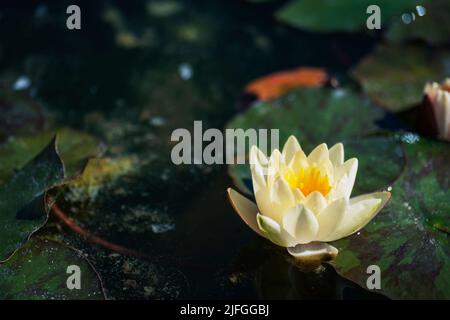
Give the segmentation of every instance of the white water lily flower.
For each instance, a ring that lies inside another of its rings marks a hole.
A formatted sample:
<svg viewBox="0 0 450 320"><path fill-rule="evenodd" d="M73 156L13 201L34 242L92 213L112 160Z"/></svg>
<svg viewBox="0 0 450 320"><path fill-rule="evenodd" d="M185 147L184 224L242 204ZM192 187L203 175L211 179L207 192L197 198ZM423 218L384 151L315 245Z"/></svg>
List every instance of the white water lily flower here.
<svg viewBox="0 0 450 320"><path fill-rule="evenodd" d="M450 79L446 79L442 84L435 83L429 83L425 85L424 91L425 95L427 95L430 100L433 110L434 115L436 122L439 135L442 139L450 140Z"/></svg>
<svg viewBox="0 0 450 320"><path fill-rule="evenodd" d="M228 189L229 198L234 208L248 226L256 232L276 244L288 248L288 253L301 260L318 260L334 258L337 254L337 249L326 243L346 237L360 230L385 206L390 197L390 192L377 192L350 198L358 168L358 161L355 157L344 162L344 148L341 142L329 149L325 143L317 146L307 157L295 137L291 136L284 145L282 152L274 150L269 159L254 145L251 150L250 159L254 193L256 204L241 195L233 189Z"/></svg>

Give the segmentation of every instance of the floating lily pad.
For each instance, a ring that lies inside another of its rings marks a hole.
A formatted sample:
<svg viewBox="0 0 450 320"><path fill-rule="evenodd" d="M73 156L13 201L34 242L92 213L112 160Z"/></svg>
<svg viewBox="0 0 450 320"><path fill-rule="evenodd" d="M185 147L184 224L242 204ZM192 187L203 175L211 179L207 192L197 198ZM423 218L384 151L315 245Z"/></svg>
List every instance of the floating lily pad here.
<svg viewBox="0 0 450 320"><path fill-rule="evenodd" d="M284 143L290 135L295 135L306 152L310 152L316 145L325 142L330 146L335 143L364 135L378 129L376 123L384 114L382 110L372 105L357 95L345 90L332 90L320 88L305 88L288 94L279 99L266 102L255 103L252 108L234 118L226 127L231 128L280 129L280 143ZM251 177L248 165L229 165L229 172L239 189L244 192L249 193L251 189ZM395 143L385 138L374 139L373 145L378 145L378 150L376 146L367 154L367 164L362 163L363 171L367 170L380 161L375 155L376 150L381 153L385 152L391 156L394 149L386 149L385 145ZM386 172L386 177L382 178L383 183L376 183L372 186L366 185L360 189L376 189L384 186L397 176L402 167L401 155L394 154L393 166ZM361 142L353 144L353 150L363 149L367 152L369 142ZM353 155L351 151L347 156ZM374 175L374 181L378 180Z"/></svg>
<svg viewBox="0 0 450 320"><path fill-rule="evenodd" d="M33 233L45 224L47 217L46 208L43 198L47 190L61 183L64 179L64 169L62 161L56 151L56 144L54 138L47 147L13 177L9 183L0 188L0 261L8 259L12 253L23 245Z"/></svg>
<svg viewBox="0 0 450 320"><path fill-rule="evenodd" d="M371 265L378 265L381 270L381 292L391 298L398 299L450 299L450 242L449 238L450 224L449 214L450 210L450 162L450 147L448 143L429 140L410 134L401 135L407 158L407 165L404 173L392 187L392 197L387 207L381 211L375 219L357 234L332 244L341 250L334 263L336 270L342 275L365 287L368 275L365 270ZM389 165L377 169L385 170Z"/></svg>
<svg viewBox="0 0 450 320"><path fill-rule="evenodd" d="M281 21L293 26L310 31L319 32L357 32L367 30L366 21L369 16L366 12L369 5L376 5L380 6L381 22L385 27L394 17L399 19L402 13L411 11L417 3L413 0L398 0L394 1L388 0L347 0L343 1L327 0L293 0L276 12L276 17Z"/></svg>
<svg viewBox="0 0 450 320"><path fill-rule="evenodd" d="M13 299L16 300L54 300L81 299L85 300L96 299L104 299L104 295L100 279L89 263L79 252L64 245L46 240L32 239L26 245L16 252L14 256L4 264L0 264L0 299L5 300ZM70 273L67 272L69 266L75 266L79 267L81 289L69 289L67 285L68 279L73 273L69 268Z"/></svg>
<svg viewBox="0 0 450 320"><path fill-rule="evenodd" d="M394 182L403 171L406 164L406 160L402 145L394 136L384 134L370 136L359 139L349 139L344 141L345 147L345 155L346 159L354 157L358 158L358 174L353 191L353 195L357 195L376 191L387 187Z"/></svg>
<svg viewBox="0 0 450 320"><path fill-rule="evenodd" d="M395 112L402 111L415 106L421 102L423 95L423 89L426 83L430 81L439 81L449 75L450 71L448 65L448 61L450 54L444 52L437 54L431 53L426 50L411 46L397 47L385 47L383 46L361 61L352 74L361 84L364 91L376 102L390 111Z"/></svg>
<svg viewBox="0 0 450 320"><path fill-rule="evenodd" d="M450 25L448 22L450 19L450 2L447 0L434 0L427 3L425 8L427 13L423 16L420 16L413 12L415 14L416 18L414 22L410 24L406 24L399 20L394 24L390 28L386 35L387 39L393 42L398 43L405 42L411 40L422 40L430 44L435 45L445 44L449 43L450 37Z"/></svg>
<svg viewBox="0 0 450 320"><path fill-rule="evenodd" d="M90 135L66 128L57 131L47 132L31 136L10 138L8 142L0 146L0 183L4 183L10 179L14 172L22 167L41 151L45 147L55 134L57 134L58 147L58 151L64 163L66 171L66 175L69 177L81 172L88 158L97 156L101 153L103 148L99 141Z"/></svg>

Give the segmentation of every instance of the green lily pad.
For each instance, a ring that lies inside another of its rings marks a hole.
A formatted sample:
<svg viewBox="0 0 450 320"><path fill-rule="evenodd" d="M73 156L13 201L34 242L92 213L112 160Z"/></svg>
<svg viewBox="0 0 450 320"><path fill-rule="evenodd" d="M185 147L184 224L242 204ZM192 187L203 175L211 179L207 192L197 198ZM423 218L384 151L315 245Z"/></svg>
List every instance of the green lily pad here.
<svg viewBox="0 0 450 320"><path fill-rule="evenodd" d="M375 52L362 60L353 72L354 77L360 82L362 87L366 94L378 104L393 112L399 112L415 106L421 102L423 95L423 89L426 83L430 81L439 81L450 74L447 62L450 56L448 53L433 54L424 49L411 46L397 47L387 47L383 46L378 48Z"/></svg>
<svg viewBox="0 0 450 320"><path fill-rule="evenodd" d="M417 3L413 0L398 0L394 1L388 0L347 0L343 1L327 0L293 0L276 12L276 17L281 21L295 27L315 32L357 32L367 30L366 21L369 16L366 12L369 5L378 5L380 8L382 26L388 24L392 19L396 18L400 19L402 13L411 11Z"/></svg>
<svg viewBox="0 0 450 320"><path fill-rule="evenodd" d="M43 199L47 190L63 182L64 178L64 166L56 150L56 141L54 138L47 147L42 151L30 162L18 172L14 176L9 183L0 188L0 261L6 260L19 248L25 243L34 232L44 225L48 217L45 203Z"/></svg>
<svg viewBox="0 0 450 320"><path fill-rule="evenodd" d="M372 105L357 95L346 90L332 90L320 88L305 88L288 94L279 99L257 103L244 113L237 116L228 124L226 128L240 128L244 129L253 128L279 129L281 145L291 135L296 136L305 152L310 152L316 145L325 142L330 146L336 142L346 141L378 130L376 123L384 114L382 110ZM395 141L384 137L379 138L374 137L367 140L351 143L345 157L356 156L360 159L360 171L371 173L372 167L381 165L384 158L393 159L390 168L381 174L371 175L372 178L358 185L361 190L375 190L387 185L396 178L401 171L403 164L402 155L396 151ZM248 165L229 165L229 173L238 188L247 194L251 194L251 177ZM364 156L358 152L363 150ZM385 157L378 157L381 153Z"/></svg>
<svg viewBox="0 0 450 320"><path fill-rule="evenodd" d="M14 256L4 264L0 264L0 299L5 300L47 300L54 299L58 300L79 299L87 300L94 299L104 299L104 295L100 279L88 261L79 252L64 245L46 240L32 239L26 245L16 252ZM68 266L75 266L79 267L80 273L80 289L69 289L67 285L68 278L75 273L71 270L68 274Z"/></svg>
<svg viewBox="0 0 450 320"><path fill-rule="evenodd" d="M368 276L366 270L369 265L378 265L381 270L381 293L395 299L450 299L450 242L449 238L450 222L449 214L450 210L450 162L450 147L448 143L429 140L410 134L404 134L401 138L407 157L407 165L404 173L392 186L392 197L387 207L380 212L375 219L357 234L334 243L340 252L333 264L340 274L365 287ZM384 170L387 166L378 170Z"/></svg>
<svg viewBox="0 0 450 320"><path fill-rule="evenodd" d="M32 159L45 147L55 134L57 134L58 146L58 151L64 163L67 177L71 177L81 172L88 158L100 155L103 148L99 141L90 135L67 128L56 131L41 133L31 136L10 138L6 143L0 146L0 184L6 182L13 176L14 172L22 167Z"/></svg>
<svg viewBox="0 0 450 320"><path fill-rule="evenodd" d="M450 19L450 2L446 0L434 0L426 4L426 14L421 17L416 14L416 20L410 24L404 24L400 20L393 24L386 35L387 39L395 43L400 43L412 40L422 40L432 45L448 44L450 37L450 26L448 22Z"/></svg>

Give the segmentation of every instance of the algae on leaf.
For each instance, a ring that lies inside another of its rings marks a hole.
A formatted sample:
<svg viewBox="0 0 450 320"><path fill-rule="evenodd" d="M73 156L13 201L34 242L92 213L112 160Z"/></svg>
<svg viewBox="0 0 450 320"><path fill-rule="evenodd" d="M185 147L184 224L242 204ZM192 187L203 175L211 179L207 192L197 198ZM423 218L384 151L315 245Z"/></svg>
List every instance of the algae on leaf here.
<svg viewBox="0 0 450 320"><path fill-rule="evenodd" d="M392 198L386 207L364 229L348 238L332 243L341 251L333 263L339 274L364 286L367 279L366 268L371 265L378 265L381 270L381 292L392 299L450 299L450 242L449 238L450 218L448 214L450 210L450 162L450 149L448 143L435 141L422 138L410 139L410 134L398 135L407 155L407 165L404 173L392 186ZM378 167L377 171L383 171L386 167Z"/></svg>
<svg viewBox="0 0 450 320"><path fill-rule="evenodd" d="M0 299L6 300L10 299L19 300L27 299L40 300L58 300L81 299L85 300L98 299L104 299L104 294L100 278L87 260L83 257L81 253L64 245L51 241L33 238L25 246L18 250L14 256L4 264L0 264ZM71 274L75 276L78 271L80 272L80 288L71 290L67 285L77 285L76 281L70 281ZM69 266L74 266L80 269L68 269Z"/></svg>

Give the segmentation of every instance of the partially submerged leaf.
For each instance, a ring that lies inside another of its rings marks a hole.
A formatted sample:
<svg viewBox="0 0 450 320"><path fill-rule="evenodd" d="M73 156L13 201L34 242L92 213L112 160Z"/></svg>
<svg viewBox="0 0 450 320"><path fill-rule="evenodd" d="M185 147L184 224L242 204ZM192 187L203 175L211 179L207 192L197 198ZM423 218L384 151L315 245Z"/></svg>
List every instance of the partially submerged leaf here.
<svg viewBox="0 0 450 320"><path fill-rule="evenodd" d="M441 53L433 53L429 52L425 49L411 46L391 47L381 46L372 54L363 59L356 68L353 73L356 79L360 82L364 92L378 104L393 112L402 111L415 106L421 102L423 95L423 89L426 83L430 81L439 81L449 75L450 71L446 62L450 56L450 54L445 52Z"/></svg>
<svg viewBox="0 0 450 320"><path fill-rule="evenodd" d="M316 87L324 85L328 79L328 74L324 69L303 67L291 70L278 72L256 79L247 85L245 89L246 92L255 94L259 99L263 101L279 97L286 93L286 92L295 88L304 87Z"/></svg>
<svg viewBox="0 0 450 320"><path fill-rule="evenodd" d="M90 264L82 255L82 253L58 243L46 240L32 239L26 245L16 252L14 256L4 264L0 264L0 299L5 300L68 300L81 299L85 300L96 299L104 299L104 295L101 282L97 274ZM79 272L80 282L80 289L72 288L68 288L68 283L73 285L75 281L68 278L77 276L77 272ZM69 269L71 265L75 269Z"/></svg>
<svg viewBox="0 0 450 320"><path fill-rule="evenodd" d="M417 3L413 0L375 0L344 0L340 1L332 0L293 0L276 12L276 17L281 21L293 26L310 31L319 32L358 32L367 30L366 21L369 16L366 12L367 8L371 5L377 5L380 7L381 21L384 26L395 18L400 19L401 13L411 11Z"/></svg>
<svg viewBox="0 0 450 320"><path fill-rule="evenodd" d="M0 188L0 261L6 260L19 248L23 245L34 232L44 225L47 219L46 206L44 203L44 197L47 190L57 185L61 184L64 180L64 166L56 150L56 141L54 138L47 147L43 150L30 162L18 172L8 183Z"/></svg>
<svg viewBox="0 0 450 320"><path fill-rule="evenodd" d="M350 237L333 243L341 252L333 264L339 273L365 287L368 276L366 270L369 265L378 265L381 270L381 292L393 299L450 299L450 242L449 238L450 222L449 214L450 210L450 161L450 147L448 143L429 140L410 134L400 135L407 157L407 165L404 173L392 186L392 197L387 207L380 212L376 218L357 234ZM376 169L378 171L384 171L387 165Z"/></svg>

